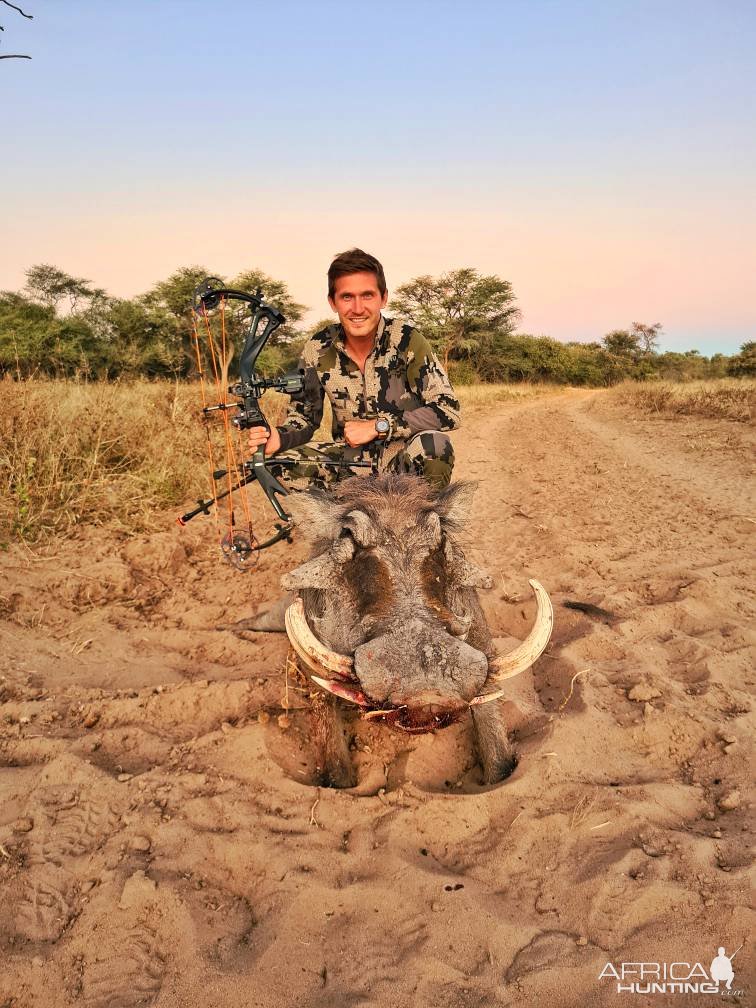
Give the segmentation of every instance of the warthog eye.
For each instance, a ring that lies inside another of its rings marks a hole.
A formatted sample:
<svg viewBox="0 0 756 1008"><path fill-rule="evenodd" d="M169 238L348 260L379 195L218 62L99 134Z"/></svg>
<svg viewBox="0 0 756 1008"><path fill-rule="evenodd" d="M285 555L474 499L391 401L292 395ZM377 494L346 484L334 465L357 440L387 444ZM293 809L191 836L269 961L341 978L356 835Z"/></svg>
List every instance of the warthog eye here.
<svg viewBox="0 0 756 1008"><path fill-rule="evenodd" d="M437 613L441 619L450 624L454 619L454 615L448 605L448 577L443 546L439 545L429 552L423 561L421 570L422 590L429 607Z"/></svg>

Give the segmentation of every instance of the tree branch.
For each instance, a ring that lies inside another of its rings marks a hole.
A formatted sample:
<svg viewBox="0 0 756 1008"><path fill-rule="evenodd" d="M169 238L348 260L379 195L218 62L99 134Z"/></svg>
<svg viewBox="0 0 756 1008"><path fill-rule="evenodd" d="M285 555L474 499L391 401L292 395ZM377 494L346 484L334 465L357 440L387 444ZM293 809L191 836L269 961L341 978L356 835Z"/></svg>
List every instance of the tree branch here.
<svg viewBox="0 0 756 1008"><path fill-rule="evenodd" d="M33 19L33 15L26 14L21 8L9 2L9 0L0 0L0 2L18 12L24 17L28 19Z"/></svg>
<svg viewBox="0 0 756 1008"><path fill-rule="evenodd" d="M17 12L26 19L33 19L33 15L28 14L15 4L9 2L9 0L0 0L3 5L7 6ZM12 59L16 58L27 59L31 59L32 57L28 55L16 54L10 54L6 55L0 55L0 59ZM4 31L4 27L0 25L0 31Z"/></svg>

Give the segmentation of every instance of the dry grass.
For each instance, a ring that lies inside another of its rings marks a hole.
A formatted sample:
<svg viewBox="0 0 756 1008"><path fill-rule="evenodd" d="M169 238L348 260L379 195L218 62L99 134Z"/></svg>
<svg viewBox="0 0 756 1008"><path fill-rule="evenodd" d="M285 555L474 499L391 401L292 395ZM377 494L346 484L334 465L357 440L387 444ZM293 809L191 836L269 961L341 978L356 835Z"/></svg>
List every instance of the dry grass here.
<svg viewBox="0 0 756 1008"><path fill-rule="evenodd" d="M570 829L573 830L582 826L591 814L598 797L598 789L591 792L586 792L579 798L572 811L570 818Z"/></svg>
<svg viewBox="0 0 756 1008"><path fill-rule="evenodd" d="M14 538L33 540L44 534L65 533L80 523L111 524L129 531L158 527L157 512L167 507L180 506L208 492L208 467L206 441L199 418L199 392L196 386L141 381L114 384L32 380L0 383L0 541ZM272 392L265 400L266 413L273 422L281 420L285 409L285 397Z"/></svg>
<svg viewBox="0 0 756 1008"><path fill-rule="evenodd" d="M502 403L510 403L523 401L548 392L565 391L564 387L531 384L523 382L515 384L474 384L455 387L463 411L479 412L491 409Z"/></svg>
<svg viewBox="0 0 756 1008"><path fill-rule="evenodd" d="M688 383L654 382L639 383L631 382L624 383L613 390L613 395L621 404L639 408L647 412L667 415L697 416L726 419L747 423L752 422L756 416L756 381L745 379L718 379L710 381L700 381Z"/></svg>
<svg viewBox="0 0 756 1008"><path fill-rule="evenodd" d="M208 466L207 445L201 422L199 386L164 382L84 383L72 381L6 380L0 384L0 545L16 538L32 541L49 534L67 534L79 524L106 524L127 531L149 530L164 525L164 508L181 507L208 493ZM476 386L464 386L459 392L464 411L481 412L498 404L532 397L542 390L537 386ZM270 423L283 422L288 398L273 391L265 396L263 406ZM225 465L220 415L215 413L214 442L216 446L215 466ZM330 409L328 405L316 440L330 440Z"/></svg>

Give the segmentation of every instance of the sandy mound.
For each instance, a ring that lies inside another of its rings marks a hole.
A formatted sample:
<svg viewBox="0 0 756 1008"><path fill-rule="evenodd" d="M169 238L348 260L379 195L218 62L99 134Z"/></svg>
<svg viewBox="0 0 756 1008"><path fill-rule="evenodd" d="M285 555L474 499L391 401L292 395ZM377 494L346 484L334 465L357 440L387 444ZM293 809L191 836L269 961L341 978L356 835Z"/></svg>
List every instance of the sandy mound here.
<svg viewBox="0 0 756 1008"><path fill-rule="evenodd" d="M0 719L1 1008L299 1006L617 1005L616 983L597 977L607 962L710 962L720 945L736 949L734 990L746 987L751 917L746 909L752 805L753 580L754 522L747 509L753 439L745 427L720 421L652 420L620 414L603 393L567 393L470 417L457 439L460 476L480 479L472 557L496 577L485 603L495 635L521 639L534 617L526 578L542 580L556 605L556 632L550 648L518 691L530 692L533 714L517 720L519 766L502 786L481 788L465 723L430 736L404 737L361 721L352 725L360 785L349 793L314 788L302 698L285 674L287 646L281 637L215 629L246 616L307 553L302 542L265 553L255 574L241 576L217 562L210 523L191 526L129 541L92 528L56 549L12 550L2 557ZM656 995L648 1004L703 1004L700 995ZM731 994L727 1003L748 1004L750 996Z"/></svg>

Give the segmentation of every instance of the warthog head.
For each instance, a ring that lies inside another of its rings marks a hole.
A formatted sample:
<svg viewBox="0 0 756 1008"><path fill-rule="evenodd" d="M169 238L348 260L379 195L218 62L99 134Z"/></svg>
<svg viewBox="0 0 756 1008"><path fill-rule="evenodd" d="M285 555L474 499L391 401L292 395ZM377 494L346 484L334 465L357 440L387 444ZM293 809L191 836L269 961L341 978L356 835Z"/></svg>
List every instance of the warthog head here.
<svg viewBox="0 0 756 1008"><path fill-rule="evenodd" d="M295 501L298 524L314 541L313 558L281 579L284 587L300 594L285 616L290 640L318 686L360 707L365 717L381 719L403 731L420 732L447 726L473 708L479 733L491 718L481 705L501 697L500 682L530 666L547 645L551 629L551 608L545 591L533 581L539 608L536 625L526 641L508 656L497 657L475 588L491 587L490 577L466 560L459 541L468 515L473 490L469 484L457 483L440 492L415 476L384 475L349 479L330 494L308 493Z"/></svg>

